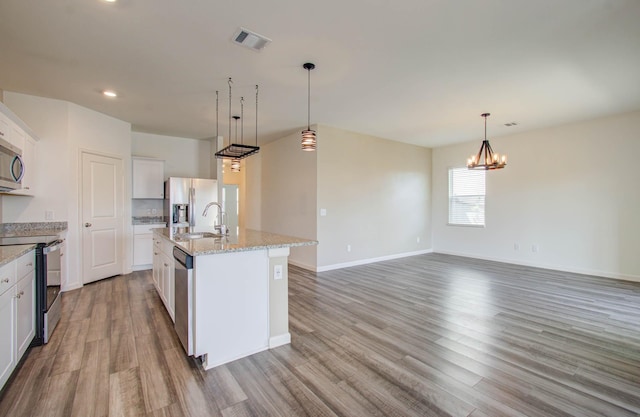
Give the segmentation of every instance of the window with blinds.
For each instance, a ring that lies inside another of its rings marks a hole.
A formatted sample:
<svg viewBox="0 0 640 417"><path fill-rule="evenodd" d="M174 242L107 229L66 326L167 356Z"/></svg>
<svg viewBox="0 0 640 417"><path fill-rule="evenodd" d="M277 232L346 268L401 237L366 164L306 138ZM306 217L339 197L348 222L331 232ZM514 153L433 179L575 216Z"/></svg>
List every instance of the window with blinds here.
<svg viewBox="0 0 640 417"><path fill-rule="evenodd" d="M477 226L485 226L485 170L470 170L466 168L451 168L449 171L449 224L454 225Z"/></svg>

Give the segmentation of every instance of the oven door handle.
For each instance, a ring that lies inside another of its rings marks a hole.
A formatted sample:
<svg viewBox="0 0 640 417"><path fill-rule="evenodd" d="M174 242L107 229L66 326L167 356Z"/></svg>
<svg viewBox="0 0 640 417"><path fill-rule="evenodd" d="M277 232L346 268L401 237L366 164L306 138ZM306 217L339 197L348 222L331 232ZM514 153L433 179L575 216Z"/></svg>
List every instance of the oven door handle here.
<svg viewBox="0 0 640 417"><path fill-rule="evenodd" d="M64 241L62 240L57 240L55 241L43 248L43 254L48 254L48 253L60 250L61 246Z"/></svg>

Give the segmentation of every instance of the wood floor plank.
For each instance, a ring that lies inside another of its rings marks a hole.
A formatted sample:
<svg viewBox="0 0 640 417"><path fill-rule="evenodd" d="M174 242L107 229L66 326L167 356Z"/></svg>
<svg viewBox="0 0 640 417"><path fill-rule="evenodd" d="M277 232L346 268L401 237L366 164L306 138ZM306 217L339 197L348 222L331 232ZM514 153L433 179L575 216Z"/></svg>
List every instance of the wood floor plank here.
<svg viewBox="0 0 640 417"><path fill-rule="evenodd" d="M119 372L111 373L109 378L109 416L128 417L133 417L146 415L141 382L138 368L129 368Z"/></svg>
<svg viewBox="0 0 640 417"><path fill-rule="evenodd" d="M561 416L636 416L640 414L640 283L630 282L439 254L429 254L318 273L289 265L289 304L291 343L204 372L195 358L187 358L173 328L173 323L158 296L149 270L111 278L63 294L63 316L48 345L32 349L0 396L0 415L17 416L49 415L240 416L444 416L486 417Z"/></svg>
<svg viewBox="0 0 640 417"><path fill-rule="evenodd" d="M71 416L76 417L88 416L103 417L109 415L109 366L110 344L108 339L101 339L84 343L82 366L79 372L78 382L74 398Z"/></svg>
<svg viewBox="0 0 640 417"><path fill-rule="evenodd" d="M150 412L156 409L163 408L177 402L178 400L176 391L171 378L170 371L162 351L158 349L159 343L155 335L140 335L135 338L136 352L138 359L142 388L146 411Z"/></svg>
<svg viewBox="0 0 640 417"><path fill-rule="evenodd" d="M33 417L66 417L71 414L73 405L79 371L70 372L54 375L47 378L47 386L43 397L39 400L33 413Z"/></svg>

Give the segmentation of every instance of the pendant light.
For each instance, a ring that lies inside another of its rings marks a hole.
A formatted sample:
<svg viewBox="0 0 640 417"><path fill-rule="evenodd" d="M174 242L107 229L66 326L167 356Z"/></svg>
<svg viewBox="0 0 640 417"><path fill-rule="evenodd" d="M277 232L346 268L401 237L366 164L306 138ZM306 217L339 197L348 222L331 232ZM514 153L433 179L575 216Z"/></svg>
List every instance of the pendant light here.
<svg viewBox="0 0 640 417"><path fill-rule="evenodd" d="M307 129L302 131L302 139L301 143L303 151L316 151L316 132L310 129L310 71L314 69L315 65L312 63L305 63L302 67L308 71L308 124Z"/></svg>
<svg viewBox="0 0 640 417"><path fill-rule="evenodd" d="M483 170L488 170L501 169L505 167L507 159L506 155L501 155L493 152L486 135L486 129L487 119L490 115L490 113L484 113L481 115L485 120L485 133L483 142L477 155L472 155L467 161L467 165L468 169Z"/></svg>

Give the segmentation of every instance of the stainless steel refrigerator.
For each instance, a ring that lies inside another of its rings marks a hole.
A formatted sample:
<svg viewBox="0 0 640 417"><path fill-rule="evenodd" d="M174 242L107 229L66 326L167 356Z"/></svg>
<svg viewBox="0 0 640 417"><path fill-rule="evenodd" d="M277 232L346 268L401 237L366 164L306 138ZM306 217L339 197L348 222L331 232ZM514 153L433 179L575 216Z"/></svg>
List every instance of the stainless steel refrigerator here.
<svg viewBox="0 0 640 417"><path fill-rule="evenodd" d="M202 214L206 205L211 202L218 202L218 191L217 180L197 178L187 178L169 177L165 183L165 191L164 214L170 226L175 227L213 227L216 223L217 210L210 210L208 216L203 216Z"/></svg>

